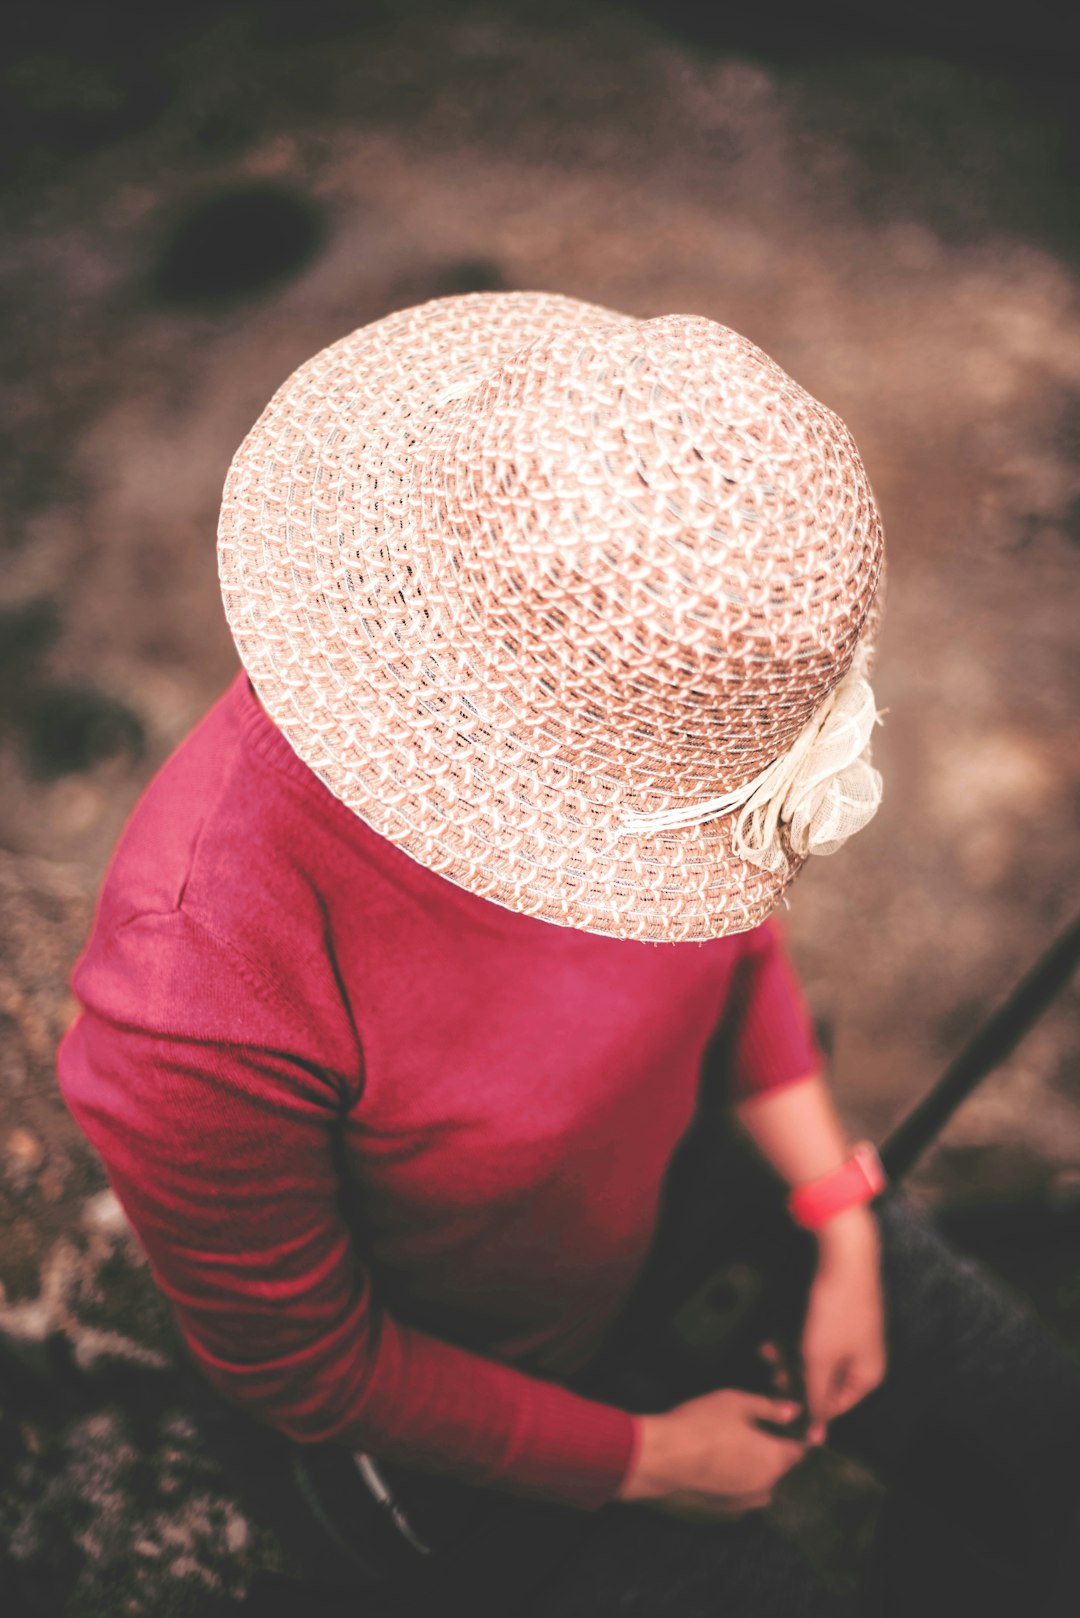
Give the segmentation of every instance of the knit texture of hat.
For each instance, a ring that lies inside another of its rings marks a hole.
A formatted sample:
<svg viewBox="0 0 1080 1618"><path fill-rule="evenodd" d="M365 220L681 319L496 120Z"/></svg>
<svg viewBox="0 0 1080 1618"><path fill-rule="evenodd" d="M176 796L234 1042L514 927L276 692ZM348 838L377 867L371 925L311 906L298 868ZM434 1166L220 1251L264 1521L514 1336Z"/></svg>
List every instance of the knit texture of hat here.
<svg viewBox="0 0 1080 1618"><path fill-rule="evenodd" d="M868 683L884 595L883 528L857 448L846 426L748 340L707 318L679 315L643 320L556 294L468 294L434 300L362 327L305 362L279 389L239 448L225 481L217 557L225 611L241 659L266 709L301 759L373 830L460 886L521 913L611 936L656 941L702 940L748 929L767 917L811 852L831 852L875 812L882 785L869 757L869 732L878 717Z"/></svg>

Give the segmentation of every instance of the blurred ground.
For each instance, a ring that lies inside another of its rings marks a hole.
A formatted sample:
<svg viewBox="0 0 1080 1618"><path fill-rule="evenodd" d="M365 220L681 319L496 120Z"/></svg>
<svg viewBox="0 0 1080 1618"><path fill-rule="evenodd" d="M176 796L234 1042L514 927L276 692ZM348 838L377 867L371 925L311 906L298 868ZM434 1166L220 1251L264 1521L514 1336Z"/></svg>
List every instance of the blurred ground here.
<svg viewBox="0 0 1080 1618"><path fill-rule="evenodd" d="M0 647L0 1326L21 1356L0 1369L4 1565L30 1611L195 1613L243 1592L253 1568L278 1565L274 1542L238 1510L172 1399L161 1308L90 1154L55 1095L52 1054L74 1007L66 986L111 849L143 785L230 679L237 662L219 601L213 542L228 459L274 389L311 352L392 308L451 291L504 287L553 289L638 313L700 312L745 332L851 424L886 518L891 574L875 691L888 716L874 738L887 796L873 824L836 857L810 863L783 914L851 1130L880 1138L1068 920L1080 894L1080 751L1076 734L1080 406L1074 70L1047 8L1035 7L1022 41L984 30L974 56L952 5L906 13L902 32L874 34L859 8L760 9L752 23L684 6L358 6L311 0L304 7L191 5L176 19L42 5L20 12L24 40L5 65L6 224L0 258L7 341ZM956 1119L915 1180L923 1199L998 1211L966 1230L1080 1345L1080 1271L1052 1216L1080 1189L1080 996L1074 986ZM114 1367L130 1367L132 1399L115 1400Z"/></svg>

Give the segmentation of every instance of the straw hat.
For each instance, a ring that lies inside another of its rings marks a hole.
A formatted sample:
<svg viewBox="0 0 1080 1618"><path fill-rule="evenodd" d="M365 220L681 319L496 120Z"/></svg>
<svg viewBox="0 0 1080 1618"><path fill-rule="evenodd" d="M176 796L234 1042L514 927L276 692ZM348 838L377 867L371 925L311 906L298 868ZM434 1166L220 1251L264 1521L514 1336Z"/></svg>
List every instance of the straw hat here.
<svg viewBox="0 0 1080 1618"><path fill-rule="evenodd" d="M882 525L857 449L845 425L748 340L706 318L680 315L644 320L552 293L453 295L394 313L337 341L300 367L280 388L241 445L227 474L217 556L225 611L241 659L267 712L311 771L374 830L459 886L518 912L614 937L656 941L701 940L750 929L766 917L811 852L831 852L875 811L882 784L868 757L876 711L869 684L885 571Z"/></svg>

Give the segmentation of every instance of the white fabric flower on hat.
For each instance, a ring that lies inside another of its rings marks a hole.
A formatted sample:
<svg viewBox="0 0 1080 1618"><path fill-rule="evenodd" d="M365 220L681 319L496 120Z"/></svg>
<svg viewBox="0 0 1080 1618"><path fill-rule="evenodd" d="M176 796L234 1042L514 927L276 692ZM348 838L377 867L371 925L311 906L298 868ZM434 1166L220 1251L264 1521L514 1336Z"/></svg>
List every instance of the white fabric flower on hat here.
<svg viewBox="0 0 1080 1618"><path fill-rule="evenodd" d="M778 831L785 825L792 847L798 855L834 853L873 817L882 799L882 774L870 764L870 740L875 723L883 722L867 677L869 649L861 642L848 673L840 680L788 750L747 783L727 794L652 813L629 812L624 818L624 831L657 832L699 825L740 808L732 842L735 855L767 871L780 871L787 863Z"/></svg>

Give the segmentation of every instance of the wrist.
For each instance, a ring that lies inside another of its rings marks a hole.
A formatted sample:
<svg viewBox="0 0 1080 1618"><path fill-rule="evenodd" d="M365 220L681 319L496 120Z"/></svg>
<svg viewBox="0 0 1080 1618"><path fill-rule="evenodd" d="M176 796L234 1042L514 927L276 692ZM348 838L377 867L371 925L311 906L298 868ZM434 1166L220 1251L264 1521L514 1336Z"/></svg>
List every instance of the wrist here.
<svg viewBox="0 0 1080 1618"><path fill-rule="evenodd" d="M866 1238L866 1231L879 1230L869 1202L854 1202L849 1206L832 1215L812 1233L820 1247Z"/></svg>
<svg viewBox="0 0 1080 1618"><path fill-rule="evenodd" d="M632 1432L631 1449L622 1479L616 1491L616 1499L630 1499L639 1470L645 1435L645 1423L647 1418L639 1414L629 1414Z"/></svg>
<svg viewBox="0 0 1080 1618"><path fill-rule="evenodd" d="M618 1500L629 1501L653 1498L664 1492L663 1471L663 1458L665 1451L665 1432L662 1416L639 1416L634 1417L636 1431L634 1451L625 1476L617 1494Z"/></svg>
<svg viewBox="0 0 1080 1618"><path fill-rule="evenodd" d="M836 1213L813 1232L821 1255L825 1255L862 1249L877 1242L878 1238L877 1222L869 1205L864 1203L850 1206Z"/></svg>

